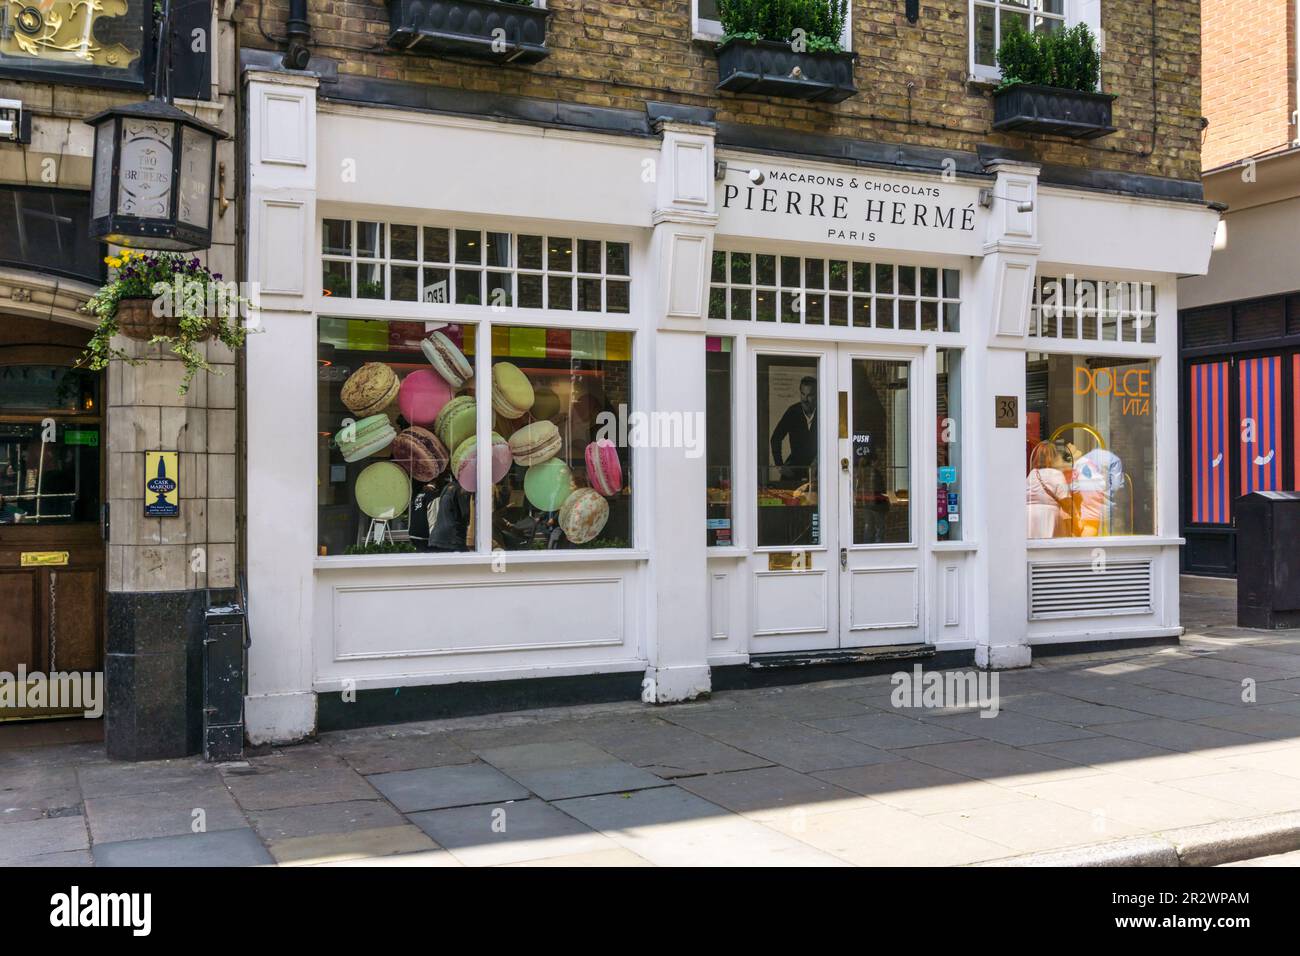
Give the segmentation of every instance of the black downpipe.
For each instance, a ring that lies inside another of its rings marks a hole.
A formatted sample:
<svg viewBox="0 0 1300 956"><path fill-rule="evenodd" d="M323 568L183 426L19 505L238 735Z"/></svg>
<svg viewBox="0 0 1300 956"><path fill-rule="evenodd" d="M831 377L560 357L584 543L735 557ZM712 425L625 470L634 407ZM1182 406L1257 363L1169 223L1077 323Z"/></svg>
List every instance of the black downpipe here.
<svg viewBox="0 0 1300 956"><path fill-rule="evenodd" d="M284 68L294 70L306 70L311 54L308 45L311 40L311 29L307 19L307 0L290 0L286 29L287 48L282 61Z"/></svg>

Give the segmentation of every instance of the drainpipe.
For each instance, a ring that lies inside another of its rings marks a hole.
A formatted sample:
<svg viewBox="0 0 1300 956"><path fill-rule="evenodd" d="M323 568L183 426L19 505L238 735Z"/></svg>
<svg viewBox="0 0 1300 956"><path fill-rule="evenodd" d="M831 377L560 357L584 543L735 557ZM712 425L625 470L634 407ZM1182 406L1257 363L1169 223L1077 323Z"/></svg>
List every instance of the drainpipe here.
<svg viewBox="0 0 1300 956"><path fill-rule="evenodd" d="M311 39L311 30L307 18L307 0L290 0L286 29L287 49L282 60L283 65L286 69L297 70L306 70L311 55L308 45Z"/></svg>

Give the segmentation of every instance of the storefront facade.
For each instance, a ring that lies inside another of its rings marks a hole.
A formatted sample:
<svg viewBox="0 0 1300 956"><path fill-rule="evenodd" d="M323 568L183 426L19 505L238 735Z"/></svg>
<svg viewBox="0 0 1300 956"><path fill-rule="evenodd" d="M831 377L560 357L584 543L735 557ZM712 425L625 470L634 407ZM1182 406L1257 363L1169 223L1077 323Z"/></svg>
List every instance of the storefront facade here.
<svg viewBox="0 0 1300 956"><path fill-rule="evenodd" d="M641 119L593 110L580 121L498 120L345 101L308 75L245 60L250 172L247 274L261 288L261 328L247 346L246 428L250 675L247 722L253 742L292 740L316 730L443 711L440 702L474 687L485 699L522 681L549 682L563 700L584 682L608 696L670 704L709 692L727 674L781 659L946 653L994 669L1028 664L1034 644L1177 637L1178 546L1176 275L1205 271L1217 214L1193 200L1069 187L1020 159L928 150L853 161L729 140L707 111L649 104Z"/></svg>

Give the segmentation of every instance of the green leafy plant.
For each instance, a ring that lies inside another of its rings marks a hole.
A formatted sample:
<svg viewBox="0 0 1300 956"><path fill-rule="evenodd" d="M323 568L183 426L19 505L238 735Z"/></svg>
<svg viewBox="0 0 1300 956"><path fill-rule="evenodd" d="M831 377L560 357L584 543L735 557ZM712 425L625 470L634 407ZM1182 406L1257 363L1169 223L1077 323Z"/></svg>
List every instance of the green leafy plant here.
<svg viewBox="0 0 1300 956"><path fill-rule="evenodd" d="M391 554L414 553L418 550L410 541L391 541L375 542L368 539L365 543L350 545L345 548L345 555Z"/></svg>
<svg viewBox="0 0 1300 956"><path fill-rule="evenodd" d="M997 54L997 62L1002 74L1001 89L1018 84L1030 84L1089 93L1097 92L1100 80L1100 58L1093 35L1085 24L1047 33L1030 33L1017 17L1002 38Z"/></svg>
<svg viewBox="0 0 1300 956"><path fill-rule="evenodd" d="M113 279L96 291L81 309L97 318L98 324L77 364L96 371L106 368L110 361L119 360L138 366L142 362L111 342L119 334L118 305L124 299L149 298L152 306L177 319L176 335L154 335L150 344L164 344L184 363L185 373L178 391L185 394L198 370L213 371L198 347L212 337L234 350L243 346L248 333L239 316L240 309L247 301L232 291L219 273L213 273L196 258L187 258L177 253L144 253L127 250L119 256L107 256L104 261L116 271Z"/></svg>
<svg viewBox="0 0 1300 956"><path fill-rule="evenodd" d="M722 43L737 40L753 43L764 40L786 43L802 43L804 53L842 52L840 41L847 18L848 0L718 0L718 13L724 34Z"/></svg>

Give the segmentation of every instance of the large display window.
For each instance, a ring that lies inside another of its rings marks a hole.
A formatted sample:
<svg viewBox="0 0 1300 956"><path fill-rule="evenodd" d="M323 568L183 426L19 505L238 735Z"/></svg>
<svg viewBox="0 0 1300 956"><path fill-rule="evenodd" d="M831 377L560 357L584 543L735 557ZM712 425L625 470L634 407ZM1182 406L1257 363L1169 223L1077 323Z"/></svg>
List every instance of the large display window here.
<svg viewBox="0 0 1300 956"><path fill-rule="evenodd" d="M1028 353L1026 389L1026 512L1028 537L1036 539L1155 534L1156 526L1154 361L1147 359Z"/></svg>
<svg viewBox="0 0 1300 956"><path fill-rule="evenodd" d="M491 383L479 387L474 374L479 338L488 334L472 324L323 318L319 325L319 551L321 555L409 552L455 553L476 550L478 520L490 521L492 550L535 550L632 546L631 449L638 435L632 409L632 333L496 325L491 330ZM490 496L479 495L479 403L491 423Z"/></svg>

